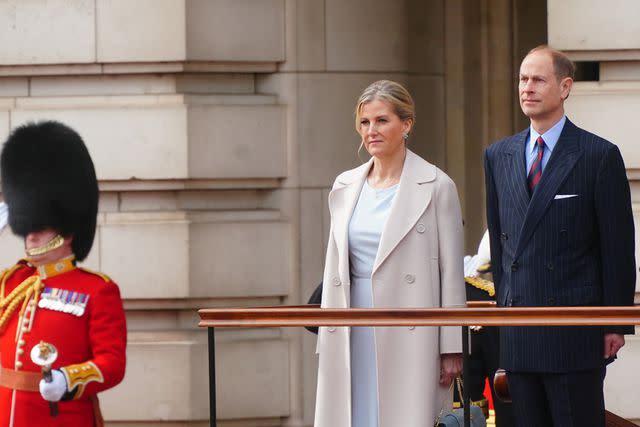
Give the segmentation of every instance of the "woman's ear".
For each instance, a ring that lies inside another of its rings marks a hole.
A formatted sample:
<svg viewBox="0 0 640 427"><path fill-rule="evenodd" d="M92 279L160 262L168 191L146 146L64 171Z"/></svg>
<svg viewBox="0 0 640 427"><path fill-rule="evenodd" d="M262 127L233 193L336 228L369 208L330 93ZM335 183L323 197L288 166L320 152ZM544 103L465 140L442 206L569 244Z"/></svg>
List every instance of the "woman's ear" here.
<svg viewBox="0 0 640 427"><path fill-rule="evenodd" d="M413 126L413 119L407 119L403 121L403 133L406 134L410 134Z"/></svg>

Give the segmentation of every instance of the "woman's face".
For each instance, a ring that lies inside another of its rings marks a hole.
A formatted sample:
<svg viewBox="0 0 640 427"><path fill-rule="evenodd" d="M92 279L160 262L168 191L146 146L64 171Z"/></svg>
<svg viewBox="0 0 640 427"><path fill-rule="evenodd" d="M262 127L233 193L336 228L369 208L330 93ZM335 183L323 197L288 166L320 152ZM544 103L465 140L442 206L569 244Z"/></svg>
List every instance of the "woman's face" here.
<svg viewBox="0 0 640 427"><path fill-rule="evenodd" d="M404 150L404 142L403 135L411 130L411 120L401 120L394 112L390 104L385 101L374 99L374 100L362 105L360 115L358 132L361 136L364 146L371 156L381 158L391 157Z"/></svg>

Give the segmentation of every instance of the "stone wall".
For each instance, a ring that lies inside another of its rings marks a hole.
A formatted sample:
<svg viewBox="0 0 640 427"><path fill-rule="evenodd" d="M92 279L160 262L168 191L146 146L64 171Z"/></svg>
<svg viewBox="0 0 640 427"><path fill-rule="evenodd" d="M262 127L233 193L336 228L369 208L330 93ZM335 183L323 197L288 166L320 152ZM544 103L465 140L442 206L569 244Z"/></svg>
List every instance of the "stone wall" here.
<svg viewBox="0 0 640 427"><path fill-rule="evenodd" d="M208 419L206 332L197 329L196 308L211 306L274 305L288 300L297 282L297 212L287 210L297 202L283 198L282 181L289 176L286 104L275 94L262 93L257 87L259 73L274 72L285 59L285 2L281 0L142 0L133 2L114 0L53 0L46 2L0 1L0 37L5 47L0 54L0 139L5 139L10 129L25 122L48 118L62 121L74 127L84 138L94 160L101 187L98 233L86 266L108 273L121 287L127 314L129 334L127 376L121 385L103 394L102 406L109 425L196 425ZM301 387L290 378L299 335L273 330L224 331L218 334L219 417L243 425L280 425L280 419L290 417L293 397ZM6 231L0 238L0 255L6 265L21 256L21 242Z"/></svg>
<svg viewBox="0 0 640 427"><path fill-rule="evenodd" d="M417 122L409 147L446 171L457 183L466 222L466 253L473 253L485 227L481 154L485 145L518 129L522 119L515 104L514 82L520 52L546 35L527 26L532 16L545 16L539 2L524 0L139 0L62 0L34 1L0 0L0 140L20 123L45 118L61 120L77 129L86 141L97 168L101 191L98 233L86 266L108 273L122 288L129 329L128 366L124 382L101 397L108 426L196 426L208 424L206 333L197 329L197 308L304 303L321 278L329 222L326 199L335 175L361 163L353 120L354 103L362 90L376 79L389 78L407 84L417 103ZM311 426L313 419L316 374L315 337L303 330L271 328L217 331L218 417L222 426ZM587 8L564 9L564 2L549 0L549 40L576 55L600 55L602 83L578 83L569 103L571 117L621 144L637 199L632 120L638 47L610 43L584 48L580 25L565 26ZM629 380L615 370L638 359L640 350L633 337L612 370L607 387L608 403L614 406L632 396ZM7 231L0 236L0 260L7 265L22 255L22 243ZM626 405L628 417L640 418L633 403ZM623 25L631 35L636 30L630 15ZM617 0L621 7L635 8L635 2ZM626 126L616 125L627 114Z"/></svg>

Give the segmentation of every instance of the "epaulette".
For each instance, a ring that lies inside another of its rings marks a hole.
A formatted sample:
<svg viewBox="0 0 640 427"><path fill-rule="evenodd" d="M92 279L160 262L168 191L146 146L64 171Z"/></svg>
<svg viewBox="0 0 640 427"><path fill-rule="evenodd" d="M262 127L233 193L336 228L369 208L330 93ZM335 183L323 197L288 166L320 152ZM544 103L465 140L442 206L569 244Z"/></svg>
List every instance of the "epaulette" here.
<svg viewBox="0 0 640 427"><path fill-rule="evenodd" d="M495 288L493 282L488 280L477 277L465 277L465 282L474 287L484 291L488 293L492 298L495 294Z"/></svg>
<svg viewBox="0 0 640 427"><path fill-rule="evenodd" d="M91 270L85 267L76 267L79 268L81 270L93 275L97 276L101 278L106 282L112 282L111 278L105 274L104 273Z"/></svg>
<svg viewBox="0 0 640 427"><path fill-rule="evenodd" d="M27 261L25 260L21 260L16 263L16 264L9 268L1 270L0 273L0 281L4 281L9 279L15 272L24 267L28 266Z"/></svg>

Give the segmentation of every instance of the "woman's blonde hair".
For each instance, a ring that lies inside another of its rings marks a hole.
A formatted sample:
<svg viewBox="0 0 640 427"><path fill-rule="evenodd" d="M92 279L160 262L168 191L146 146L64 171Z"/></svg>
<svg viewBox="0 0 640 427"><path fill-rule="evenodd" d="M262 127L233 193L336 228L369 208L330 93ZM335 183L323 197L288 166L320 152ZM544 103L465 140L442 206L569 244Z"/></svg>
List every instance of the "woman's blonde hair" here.
<svg viewBox="0 0 640 427"><path fill-rule="evenodd" d="M361 112L364 105L377 99L388 102L395 114L402 120L411 120L412 124L415 124L415 104L409 92L400 84L396 82L388 80L380 80L373 83L366 88L360 96L357 102L355 110L355 122L356 130L359 130Z"/></svg>

